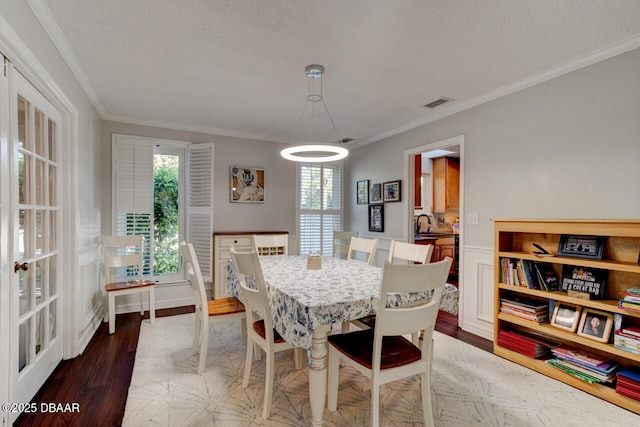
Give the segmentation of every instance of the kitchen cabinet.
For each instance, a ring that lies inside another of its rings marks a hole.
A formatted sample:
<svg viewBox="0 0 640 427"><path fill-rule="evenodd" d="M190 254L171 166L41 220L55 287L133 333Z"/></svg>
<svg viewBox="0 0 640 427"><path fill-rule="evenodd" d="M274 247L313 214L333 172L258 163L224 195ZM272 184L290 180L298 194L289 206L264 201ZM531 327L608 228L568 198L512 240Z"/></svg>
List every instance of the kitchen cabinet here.
<svg viewBox="0 0 640 427"><path fill-rule="evenodd" d="M451 265L450 274L451 275L455 274L455 239L454 235L449 237L443 237L438 239L435 244L433 253L432 262L440 261L447 257L449 257L453 260Z"/></svg>
<svg viewBox="0 0 640 427"><path fill-rule="evenodd" d="M439 213L459 210L459 182L460 172L459 159L450 157L442 157L433 159L433 213Z"/></svg>
<svg viewBox="0 0 640 427"><path fill-rule="evenodd" d="M450 275L457 275L457 265L456 260L457 256L456 245L456 236L451 234L445 234L443 235L421 235L415 238L414 243L424 245L432 244L434 247L431 259L431 262L435 262L443 260L445 257L449 257L453 259L451 267Z"/></svg>

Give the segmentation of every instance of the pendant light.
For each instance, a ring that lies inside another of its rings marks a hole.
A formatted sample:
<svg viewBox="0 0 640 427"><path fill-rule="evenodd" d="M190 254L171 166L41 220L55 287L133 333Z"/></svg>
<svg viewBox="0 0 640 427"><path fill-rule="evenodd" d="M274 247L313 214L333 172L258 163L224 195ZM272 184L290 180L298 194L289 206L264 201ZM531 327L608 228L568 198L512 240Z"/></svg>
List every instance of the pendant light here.
<svg viewBox="0 0 640 427"><path fill-rule="evenodd" d="M314 105L322 105L336 134L336 141L339 141L339 135L334 122L324 102L322 95L322 78L324 74L324 69L323 65L313 64L305 67L305 72L309 80L309 90L306 102L296 126L297 130L309 105L311 112L309 141L308 143L293 145L281 150L281 156L288 160L299 162L310 162L312 163L336 161L347 157L348 153L347 149L336 144L318 143L312 141L312 126L314 109Z"/></svg>

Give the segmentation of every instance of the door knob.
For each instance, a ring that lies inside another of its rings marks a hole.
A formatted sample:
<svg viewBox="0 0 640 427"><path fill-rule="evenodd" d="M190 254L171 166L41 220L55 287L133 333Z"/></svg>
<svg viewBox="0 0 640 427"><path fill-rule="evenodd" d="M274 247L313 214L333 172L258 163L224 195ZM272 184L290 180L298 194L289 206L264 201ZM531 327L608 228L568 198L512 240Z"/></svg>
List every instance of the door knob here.
<svg viewBox="0 0 640 427"><path fill-rule="evenodd" d="M25 262L21 264L16 261L15 263L14 261L14 272L16 272L16 273L20 270L24 271L28 271L28 264L29 263Z"/></svg>

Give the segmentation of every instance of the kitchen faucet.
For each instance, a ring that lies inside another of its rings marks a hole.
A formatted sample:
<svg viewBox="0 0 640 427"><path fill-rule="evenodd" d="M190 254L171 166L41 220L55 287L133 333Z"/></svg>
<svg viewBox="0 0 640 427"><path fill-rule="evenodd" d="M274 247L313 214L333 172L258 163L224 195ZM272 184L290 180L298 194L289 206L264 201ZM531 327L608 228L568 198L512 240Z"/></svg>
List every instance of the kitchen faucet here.
<svg viewBox="0 0 640 427"><path fill-rule="evenodd" d="M416 221L416 225L415 234L419 234L421 228L420 223L420 219L423 217L427 217L428 224L427 233L433 232L432 231L432 227L431 225L432 223L429 215L425 214L422 214L417 217Z"/></svg>

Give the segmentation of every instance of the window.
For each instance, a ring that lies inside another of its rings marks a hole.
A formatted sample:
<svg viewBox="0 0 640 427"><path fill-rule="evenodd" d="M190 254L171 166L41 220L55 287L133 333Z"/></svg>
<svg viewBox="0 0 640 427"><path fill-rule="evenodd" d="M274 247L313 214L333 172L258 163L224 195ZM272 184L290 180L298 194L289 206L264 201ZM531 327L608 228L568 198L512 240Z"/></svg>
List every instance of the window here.
<svg viewBox="0 0 640 427"><path fill-rule="evenodd" d="M314 252L319 252L323 255L332 255L333 247L333 231L338 231L342 229L342 163L332 163L330 164L300 164L298 170L298 180L299 184L298 195L298 214L299 220L298 229L300 254L304 255Z"/></svg>
<svg viewBox="0 0 640 427"><path fill-rule="evenodd" d="M121 135L116 135L113 140L113 162L114 219L113 234L119 235L142 234L144 238L144 275L162 283L184 280L184 275L180 263L179 244L183 239L193 243L205 280L210 282L212 216L213 172L213 144L194 144Z"/></svg>

